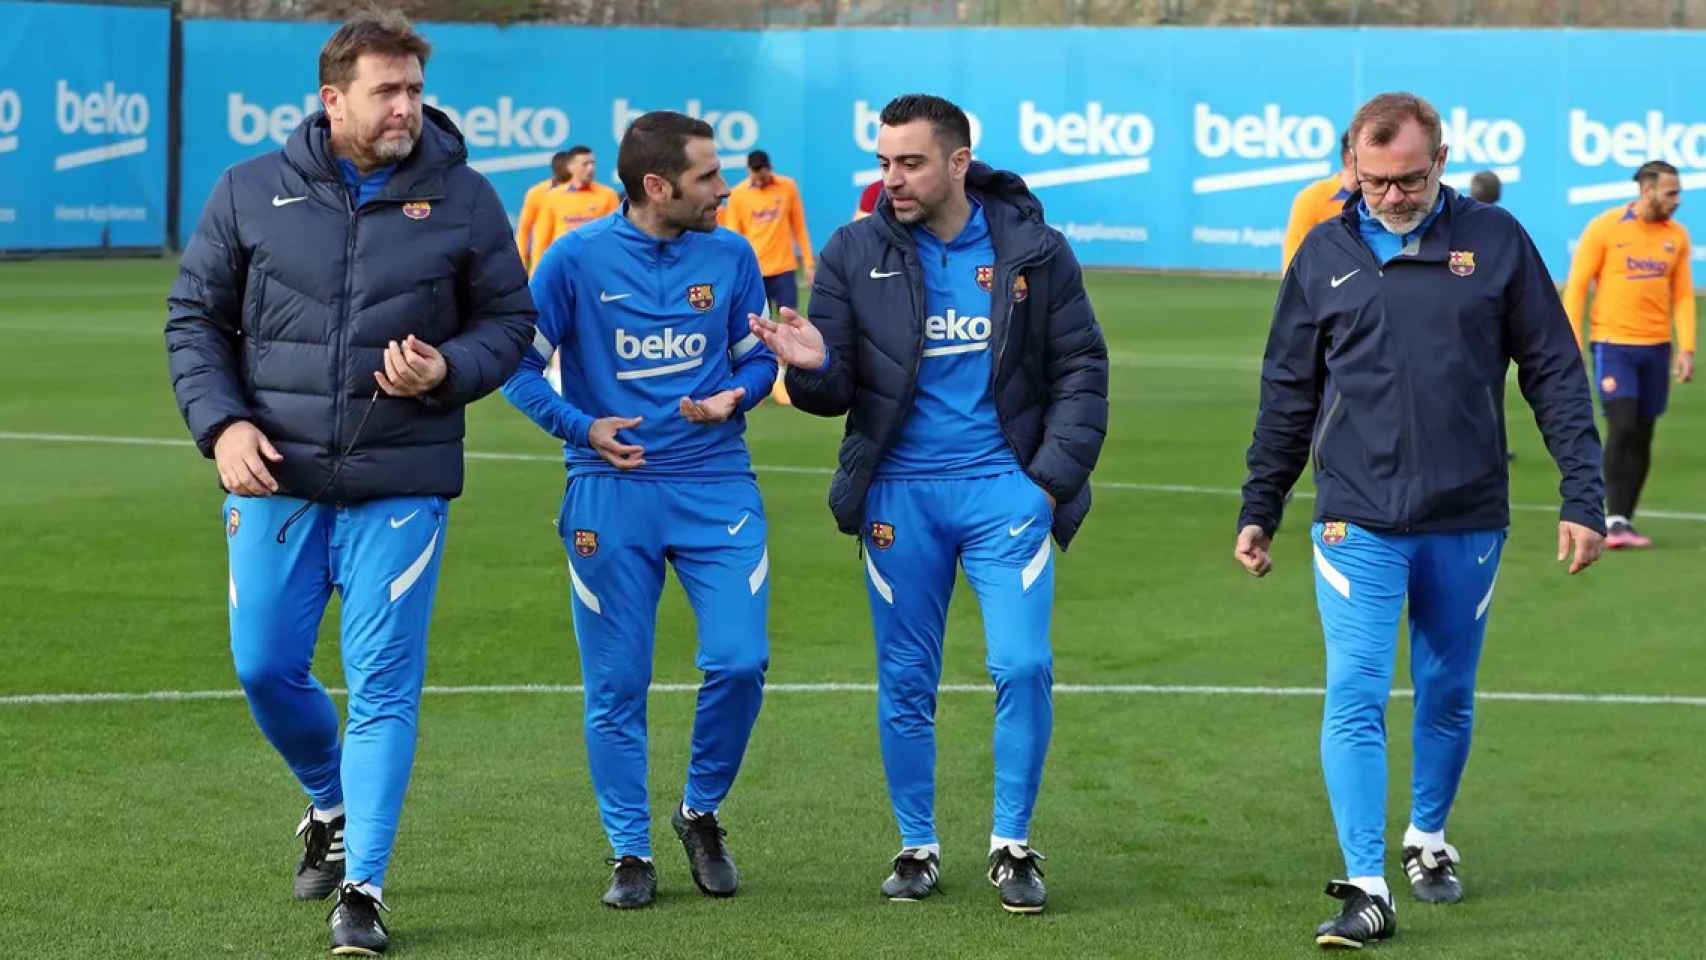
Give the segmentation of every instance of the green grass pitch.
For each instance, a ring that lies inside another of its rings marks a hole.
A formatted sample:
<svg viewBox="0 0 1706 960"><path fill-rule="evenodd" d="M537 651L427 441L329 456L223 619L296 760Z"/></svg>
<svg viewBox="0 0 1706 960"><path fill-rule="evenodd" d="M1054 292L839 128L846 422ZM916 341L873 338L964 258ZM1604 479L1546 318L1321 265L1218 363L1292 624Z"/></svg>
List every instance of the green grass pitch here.
<svg viewBox="0 0 1706 960"><path fill-rule="evenodd" d="M1033 919L1003 915L981 871L990 809L992 695L979 689L942 695L938 778L946 895L918 905L887 904L876 892L897 842L880 776L873 695L861 689L789 693L785 684L872 682L874 658L856 543L834 532L823 499L839 425L768 404L751 415L749 435L771 523L773 685L724 819L745 881L739 898L714 902L696 893L666 819L684 777L691 694L653 694L651 771L662 891L657 909L619 916L597 904L607 875L573 692L462 692L426 696L419 757L387 888L397 955L410 958L616 957L1301 957L1313 954L1312 927L1336 906L1319 891L1340 869L1318 766L1319 697L1305 693L1063 692L1032 841L1048 855L1049 912ZM311 957L325 954L324 906L287 899L301 794L237 698L51 703L21 701L24 694L234 690L226 637L224 545L215 472L190 448L88 438L186 438L168 387L161 332L172 261L0 263L0 803L8 851L0 860L0 957ZM1093 274L1089 284L1112 351L1112 425L1087 528L1059 564L1053 647L1059 684L1294 688L1320 685L1322 661L1301 500L1276 545L1276 574L1257 583L1232 562L1233 528L1273 282ZM1479 708L1476 745L1449 835L1465 855L1466 903L1433 909L1399 896L1400 938L1376 951L1411 957L1696 957L1704 948L1699 869L1706 849L1706 709L1699 705L1485 699ZM1557 475L1512 382L1513 517L1480 678L1483 692L1706 696L1700 591L1706 537L1706 386L1678 387L1660 429L1646 504L1653 551L1609 557L1581 578L1553 563ZM497 397L470 411L468 450L533 458L471 458L466 495L454 504L430 650L429 685L577 684L562 549L551 528L563 482L554 444ZM691 614L672 584L661 612L654 673L659 683L693 684ZM962 584L950 614L945 681L985 684L978 610ZM1407 820L1409 700L1392 700L1390 843ZM328 685L342 687L333 612L315 666Z"/></svg>

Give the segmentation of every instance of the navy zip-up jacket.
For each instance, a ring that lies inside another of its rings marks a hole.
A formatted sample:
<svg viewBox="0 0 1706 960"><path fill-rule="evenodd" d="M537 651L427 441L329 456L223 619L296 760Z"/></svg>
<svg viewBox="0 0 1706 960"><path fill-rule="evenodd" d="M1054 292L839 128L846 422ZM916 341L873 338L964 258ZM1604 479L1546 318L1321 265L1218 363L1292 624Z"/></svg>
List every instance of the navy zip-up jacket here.
<svg viewBox="0 0 1706 960"><path fill-rule="evenodd" d="M328 121L322 111L303 120L284 147L228 169L213 189L169 296L165 336L172 382L181 411L198 448L210 458L218 435L233 421L250 420L285 458L268 467L285 495L340 503L395 496L457 496L463 488L464 407L506 382L533 336L534 307L505 212L491 184L467 165L463 138L444 114L427 105L418 145L373 198L356 207L330 147ZM446 380L422 397L373 397L386 343L411 335L437 347L448 365Z"/></svg>
<svg viewBox="0 0 1706 960"><path fill-rule="evenodd" d="M974 162L967 173L966 189L983 207L996 253L990 284L991 306L992 393L1001 431L1026 474L1056 500L1052 534L1064 550L1091 508L1090 476L1105 438L1108 416L1108 353L1085 289L1079 265L1064 237L1044 223L1042 206L1017 175ZM831 482L828 503L841 531L858 534L866 495L876 471L912 410L925 341L926 306L922 268L911 233L894 219L891 201L884 195L875 215L837 229L820 256L809 312L829 348L829 366L821 372L789 367L785 383L796 408L819 416L847 416L838 468Z"/></svg>
<svg viewBox="0 0 1706 960"><path fill-rule="evenodd" d="M1342 215L1317 226L1306 238L1282 283L1263 362L1260 406L1248 461L1239 526L1258 525L1271 536L1280 524L1285 499L1314 447L1315 519L1349 521L1382 532L1425 532L1504 528L1510 523L1504 393L1508 364L1516 362L1520 389L1561 472L1562 518L1604 533L1601 451L1582 359L1552 280L1526 231L1506 210L1469 199L1444 186L1444 207L1415 250L1380 264L1358 232L1360 193L1349 200Z"/></svg>

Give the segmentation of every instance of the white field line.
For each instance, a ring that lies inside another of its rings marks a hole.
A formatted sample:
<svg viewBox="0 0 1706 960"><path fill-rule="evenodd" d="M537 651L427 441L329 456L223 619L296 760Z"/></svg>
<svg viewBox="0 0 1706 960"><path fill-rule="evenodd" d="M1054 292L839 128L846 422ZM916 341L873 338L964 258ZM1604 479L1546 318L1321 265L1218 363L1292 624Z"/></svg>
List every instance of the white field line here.
<svg viewBox="0 0 1706 960"><path fill-rule="evenodd" d="M1318 687L1292 687L1205 685L1107 684L1063 684L1052 687L1055 694L1074 696L1192 696L1265 698L1321 698L1325 691ZM244 696L239 689L135 691L131 692L41 693L0 696L0 706L236 700ZM1477 700L1561 704L1706 707L1706 696L1484 691L1476 693ZM582 685L521 684L515 685L425 686L422 693L429 696L583 695ZM823 683L773 683L765 686L766 693L790 695L838 694L875 694L876 686L870 683L827 682ZM993 695L994 687L988 684L947 684L940 685L941 693ZM654 683L649 689L654 694L696 694L699 685L684 683ZM1413 690L1394 689L1393 697L1413 698ZM347 697L347 690L332 687L331 694Z"/></svg>
<svg viewBox="0 0 1706 960"><path fill-rule="evenodd" d="M178 439L0 431L0 441L110 445L175 447L189 447L193 444L188 439ZM1242 496L1238 488L1182 484L1158 484L1097 479L1093 480L1096 489L1151 493L1194 495L1232 498ZM467 451L464 456L471 460L561 463L561 455L543 454ZM753 469L762 474L828 476L834 471L826 467L791 465L755 464ZM1648 519L1706 522L1706 512L1698 512L1652 509L1642 507L1641 516ZM1557 513L1557 505L1512 503L1511 508L1514 512ZM1312 500L1314 495L1308 491L1296 491L1293 499Z"/></svg>

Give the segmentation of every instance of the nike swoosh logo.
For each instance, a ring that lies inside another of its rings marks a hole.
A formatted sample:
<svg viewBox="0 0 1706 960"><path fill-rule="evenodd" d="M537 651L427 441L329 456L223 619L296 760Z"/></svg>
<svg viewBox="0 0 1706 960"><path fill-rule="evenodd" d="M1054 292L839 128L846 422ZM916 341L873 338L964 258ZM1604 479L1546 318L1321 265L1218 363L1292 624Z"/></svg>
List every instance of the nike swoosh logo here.
<svg viewBox="0 0 1706 960"><path fill-rule="evenodd" d="M901 271L879 272L873 267L870 271L869 275L871 279L884 279L900 275Z"/></svg>
<svg viewBox="0 0 1706 960"><path fill-rule="evenodd" d="M1015 537L1030 527L1036 519L1033 515L1022 524L1016 527L1010 527L1008 533L1010 537Z"/></svg>
<svg viewBox="0 0 1706 960"><path fill-rule="evenodd" d="M276 195L272 199L272 205L275 207L281 207L307 199L306 196L284 198Z"/></svg>
<svg viewBox="0 0 1706 960"><path fill-rule="evenodd" d="M614 294L614 295L601 291L600 296L601 303L609 303L625 299L631 297L631 293Z"/></svg>
<svg viewBox="0 0 1706 960"><path fill-rule="evenodd" d="M1497 546L1495 543L1496 546L1489 548L1488 552L1477 559L1478 565L1484 565L1490 558L1496 550Z"/></svg>
<svg viewBox="0 0 1706 960"><path fill-rule="evenodd" d="M394 517L389 519L390 526L394 529L400 528L410 522L419 512L418 509L400 519Z"/></svg>
<svg viewBox="0 0 1706 960"><path fill-rule="evenodd" d="M751 514L744 514L737 523L728 527L727 530L728 534L732 536L738 534L750 518Z"/></svg>
<svg viewBox="0 0 1706 960"><path fill-rule="evenodd" d="M1335 277L1330 280L1331 287L1335 289L1337 288L1360 272L1360 268L1340 277Z"/></svg>

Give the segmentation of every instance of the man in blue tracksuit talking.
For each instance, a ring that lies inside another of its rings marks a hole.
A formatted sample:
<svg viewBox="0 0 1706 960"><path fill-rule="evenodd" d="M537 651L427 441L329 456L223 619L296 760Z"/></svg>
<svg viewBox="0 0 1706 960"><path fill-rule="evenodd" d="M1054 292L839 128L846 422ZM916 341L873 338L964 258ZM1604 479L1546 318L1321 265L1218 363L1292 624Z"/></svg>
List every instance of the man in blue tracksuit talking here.
<svg viewBox="0 0 1706 960"><path fill-rule="evenodd" d="M754 316L752 326L788 365L787 386L796 407L811 414L849 418L829 501L841 530L861 536L877 648L880 745L902 847L881 890L892 900L920 900L935 891L941 854L934 815L934 720L947 612L958 560L981 603L989 669L996 686L994 819L987 868L1005 910L1038 913L1047 900L1029 830L1052 728L1050 627L1054 582L1050 535L1065 548L1090 508L1090 478L1107 424L1107 353L1071 249L1043 220L1041 206L1017 176L971 162L968 117L938 96L908 95L890 102L882 112L878 151L886 193L876 215L839 229L822 253L807 320L786 309L779 324Z"/></svg>
<svg viewBox="0 0 1706 960"><path fill-rule="evenodd" d="M698 667L703 671L684 795L671 816L697 885L709 896L732 896L739 881L716 814L738 771L760 707L767 664L768 559L765 516L744 440L744 414L767 395L776 375L776 358L748 328L747 315L766 310L765 288L753 250L741 236L716 227L717 208L728 193L707 123L662 110L634 120L619 146L618 171L629 198L624 208L561 239L548 249L531 279L539 314L537 339L503 393L537 425L563 441L569 480L558 520L568 559L573 619L586 689L585 728L589 767L615 865L604 903L619 909L643 907L656 900L647 787L646 699L651 677L656 611L669 561L686 590L698 620ZM542 376L549 357L561 348L561 395Z"/></svg>
<svg viewBox="0 0 1706 960"><path fill-rule="evenodd" d="M1386 752L1385 707L1392 687L1398 620L1408 599L1415 706L1412 806L1400 860L1415 897L1427 903L1455 903L1462 898L1458 851L1445 840L1445 825L1469 753L1476 672L1509 520L1504 388L1510 362L1562 477L1557 558L1577 574L1600 556L1604 531L1598 438L1580 354L1554 285L1527 233L1505 210L1460 196L1440 183L1447 154L1438 113L1429 103L1409 94L1382 94L1360 108L1350 127L1359 190L1340 215L1310 232L1283 280L1268 341L1235 553L1248 572L1263 577L1271 568L1269 549L1289 492L1314 447L1316 519L1312 532L1317 601L1325 635L1327 680L1321 747L1324 774L1348 879L1326 888L1344 906L1315 932L1322 947L1358 947L1396 932L1396 913L1384 875Z"/></svg>
<svg viewBox="0 0 1706 960"><path fill-rule="evenodd" d="M414 755L431 613L448 527L448 502L463 490L464 408L511 376L532 334L533 308L506 216L492 185L468 166L462 137L445 114L421 104L428 45L399 13L355 15L328 40L319 58L323 110L303 120L284 147L226 170L213 190L171 290L165 335L175 395L198 448L216 461L227 496L218 518L230 557L227 600L234 667L255 719L312 801L298 829L305 845L292 882L297 898L339 897L329 920L333 953L368 957L386 951L389 937L378 913ZM341 651L349 698L342 742L337 707L310 670L320 622L332 592L341 596Z"/></svg>

